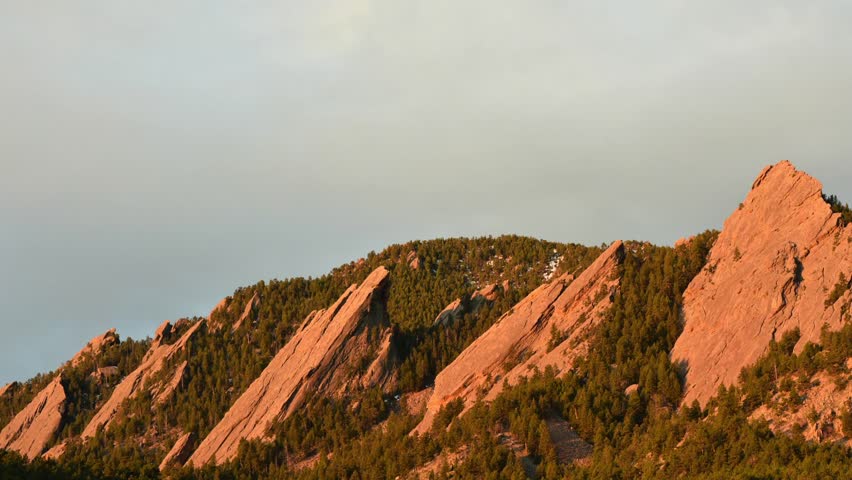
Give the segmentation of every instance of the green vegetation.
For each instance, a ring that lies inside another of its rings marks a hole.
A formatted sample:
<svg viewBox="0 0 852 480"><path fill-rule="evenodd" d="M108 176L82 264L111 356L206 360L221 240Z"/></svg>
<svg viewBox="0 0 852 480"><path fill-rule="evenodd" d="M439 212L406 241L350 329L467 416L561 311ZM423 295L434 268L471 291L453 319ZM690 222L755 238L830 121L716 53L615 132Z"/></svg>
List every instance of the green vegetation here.
<svg viewBox="0 0 852 480"><path fill-rule="evenodd" d="M842 202L834 195L829 195L823 194L823 198L831 207L832 212L841 214L841 222L845 225L852 223L852 208L850 208L848 204Z"/></svg>
<svg viewBox="0 0 852 480"><path fill-rule="evenodd" d="M825 307L827 308L833 305L849 290L851 281L847 280L845 275L841 271L837 282L829 294L825 301Z"/></svg>

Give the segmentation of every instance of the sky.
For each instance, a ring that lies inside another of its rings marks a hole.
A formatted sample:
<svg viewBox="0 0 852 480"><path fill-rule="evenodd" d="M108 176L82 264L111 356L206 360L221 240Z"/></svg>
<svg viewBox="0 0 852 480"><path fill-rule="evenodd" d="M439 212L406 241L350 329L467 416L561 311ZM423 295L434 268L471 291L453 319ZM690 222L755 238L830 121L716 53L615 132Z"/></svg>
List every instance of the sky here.
<svg viewBox="0 0 852 480"><path fill-rule="evenodd" d="M852 201L852 1L736 1L382 1L50 1L0 0L0 385L58 368L91 338L115 326L121 336L148 337L162 320L207 314L220 298L262 279L317 275L390 244L435 237L522 234L556 241L598 244L618 239L642 239L664 244L708 228L718 228L744 197L762 166L786 159L823 181L825 190Z"/></svg>

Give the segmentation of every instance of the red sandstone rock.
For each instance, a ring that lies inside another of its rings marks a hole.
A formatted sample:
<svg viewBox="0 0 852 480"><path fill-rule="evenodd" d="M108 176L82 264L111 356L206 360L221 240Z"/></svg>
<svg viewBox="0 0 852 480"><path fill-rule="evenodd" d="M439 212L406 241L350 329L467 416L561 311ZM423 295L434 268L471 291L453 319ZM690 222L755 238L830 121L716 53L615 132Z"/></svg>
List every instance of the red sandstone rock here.
<svg viewBox="0 0 852 480"><path fill-rule="evenodd" d="M328 309L311 313L293 336L202 442L186 464L200 466L212 461L219 464L233 458L242 439L268 438L267 428L271 422L282 420L293 414L311 394L341 396L356 389L374 386L390 387L394 381L394 374L389 364L393 356L391 336L383 303L375 298L384 286L389 273L384 267L378 267L359 286L353 285ZM354 366L361 364L370 350L370 330L383 329L380 343L369 367L363 375Z"/></svg>
<svg viewBox="0 0 852 480"><path fill-rule="evenodd" d="M5 394L13 392L17 386L17 382L12 382L2 387L0 387L0 398L2 398Z"/></svg>
<svg viewBox="0 0 852 480"><path fill-rule="evenodd" d="M15 451L31 459L38 457L45 449L48 443L60 427L65 406L66 394L61 382L61 375L57 375L49 385L35 396L35 398L0 431L0 449L6 449Z"/></svg>
<svg viewBox="0 0 852 480"><path fill-rule="evenodd" d="M260 303L260 299L257 293L255 292L251 299L247 302L245 307L242 313L238 319L234 324L232 328L232 332L233 331L237 330L249 316L252 312Z"/></svg>
<svg viewBox="0 0 852 480"><path fill-rule="evenodd" d="M803 435L807 440L819 442L828 441L843 441L852 446L852 438L844 438L840 414L845 409L852 395L852 382L846 382L841 389L836 378L824 371L816 374L808 383L810 387L803 389L799 387L802 400L802 404L793 409L783 408L786 392L778 392L768 405L763 405L757 408L751 415L751 419L762 419L768 422L771 429L776 432L789 434L796 430L797 426L804 425ZM816 416L816 422L812 417Z"/></svg>
<svg viewBox="0 0 852 480"><path fill-rule="evenodd" d="M416 252L412 250L407 256L406 261L408 263L409 267L415 270L419 268L421 263L419 258Z"/></svg>
<svg viewBox="0 0 852 480"><path fill-rule="evenodd" d="M852 293L848 292L831 306L825 304L829 292L834 288L840 274L852 276L852 226L841 227L839 217L822 198L822 184L785 161L762 170L741 207L729 217L709 256L708 264L693 280L685 291L683 299L684 330L671 352L673 361L683 362L687 372L684 404L697 400L703 405L716 392L719 385L735 383L742 368L755 362L767 349L773 338L780 339L784 332L798 327L803 335L796 349L801 349L806 342L818 341L823 323L836 330L844 321L840 311L852 301Z"/></svg>
<svg viewBox="0 0 852 480"><path fill-rule="evenodd" d="M535 368L543 369L551 364L561 372L571 369L575 358L586 353L588 337L612 302L612 296L619 283L617 268L623 255L623 244L619 241L612 245L587 269L575 279L570 275L564 275L538 288L497 321L494 325L467 348L436 377L434 392L428 402L425 416L414 432L423 433L430 429L435 415L442 406L457 398L463 399L467 410L483 393L486 400L493 400L502 390L504 379L516 384L520 377L530 375ZM552 328L560 332L559 341L552 345Z"/></svg>
<svg viewBox="0 0 852 480"><path fill-rule="evenodd" d="M187 459L192 451L195 441L194 435L190 432L188 432L180 436L171 449L163 459L159 466L159 470L162 471L171 466L178 466L184 463Z"/></svg>
<svg viewBox="0 0 852 480"><path fill-rule="evenodd" d="M69 363L73 367L78 365L87 358L90 358L98 355L111 345L117 344L119 341L115 328L109 330L102 335L94 338L88 342L86 346L73 356Z"/></svg>
<svg viewBox="0 0 852 480"><path fill-rule="evenodd" d="M55 445L45 452L42 457L46 459L57 460L65 453L67 445L67 440L59 443Z"/></svg>
<svg viewBox="0 0 852 480"><path fill-rule="evenodd" d="M154 393L154 401L155 405L162 405L168 400L181 383L186 373L188 362L185 360L176 367L173 375L169 382L160 386L154 388L153 395Z"/></svg>
<svg viewBox="0 0 852 480"><path fill-rule="evenodd" d="M457 298L443 309L437 316L432 325L444 324L442 325L448 325L454 322L465 313L470 311L474 311L481 307L485 301L494 302L503 293L508 290L508 281L504 281L502 285L491 284L487 285L471 294L467 308L462 303L461 298Z"/></svg>
<svg viewBox="0 0 852 480"><path fill-rule="evenodd" d="M193 324L173 345L165 344L165 338L171 330L170 322L164 322L157 330L154 341L139 366L118 384L107 402L98 410L81 435L81 439L87 439L95 435L99 428L107 428L119 409L124 400L133 397L146 388L146 381L164 369L169 360L184 349L189 340L198 330L204 322L200 321ZM154 390L159 386L148 386Z"/></svg>

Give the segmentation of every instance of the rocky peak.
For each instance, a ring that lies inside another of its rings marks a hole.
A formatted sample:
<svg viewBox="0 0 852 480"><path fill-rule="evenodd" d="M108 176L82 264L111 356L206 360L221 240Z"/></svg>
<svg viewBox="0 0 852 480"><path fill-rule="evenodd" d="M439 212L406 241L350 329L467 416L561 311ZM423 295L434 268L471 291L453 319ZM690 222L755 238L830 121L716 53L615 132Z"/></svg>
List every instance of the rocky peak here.
<svg viewBox="0 0 852 480"><path fill-rule="evenodd" d="M686 372L685 404L697 399L702 405L715 393L719 385L735 383L742 368L755 362L766 350L773 339L780 339L784 332L798 327L802 335L796 349L801 349L805 343L818 341L823 324L834 330L841 326L852 299L850 291L829 303L828 297L842 273L848 279L852 273L852 226L843 226L839 216L823 198L821 182L798 170L788 160L765 168L757 178L745 200L725 222L723 229L710 253L707 265L691 282L683 296L684 331L673 348L672 360L681 363Z"/></svg>
<svg viewBox="0 0 852 480"><path fill-rule="evenodd" d="M378 267L359 285L351 285L331 307L310 314L287 343L270 362L261 374L238 399L220 422L201 443L187 463L199 466L212 460L221 463L235 457L240 440L266 438L269 424L289 417L312 395L342 396L346 393L373 386L391 387L395 379L390 366L394 356L392 334L379 293L383 290L390 272L383 267ZM379 344L371 343L371 332L379 331ZM357 368L369 364L366 369Z"/></svg>
<svg viewBox="0 0 852 480"><path fill-rule="evenodd" d="M618 266L623 258L623 243L617 240L577 277L566 274L539 287L504 315L490 328L467 348L436 377L434 391L428 401L424 418L414 431L422 434L430 429L436 413L448 402L460 398L464 401L466 409L473 405L483 391L487 400L492 400L501 392L504 380L514 384L523 376L528 375L536 368L543 369L551 364L559 371L568 371L578 356L584 355L587 350L589 336L612 303L613 296L619 284Z"/></svg>

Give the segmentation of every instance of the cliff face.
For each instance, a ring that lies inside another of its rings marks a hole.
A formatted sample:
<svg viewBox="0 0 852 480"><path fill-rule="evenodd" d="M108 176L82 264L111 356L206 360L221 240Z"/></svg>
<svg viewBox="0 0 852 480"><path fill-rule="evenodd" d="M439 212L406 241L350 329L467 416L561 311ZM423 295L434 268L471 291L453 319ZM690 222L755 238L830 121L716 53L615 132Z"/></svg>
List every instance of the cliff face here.
<svg viewBox="0 0 852 480"><path fill-rule="evenodd" d="M97 412L81 434L82 440L94 436L101 427L107 428L115 416L124 400L136 395L146 387L146 381L163 370L169 360L184 349L192 336L197 332L205 321L199 321L190 326L177 341L172 344L164 343L172 330L170 322L166 321L157 330L152 345L139 366L129 374L117 385L109 399ZM180 379L184 365L177 367L175 374L171 377L171 381L163 385L147 386L152 390L157 402L163 403L167 396L173 391Z"/></svg>
<svg viewBox="0 0 852 480"><path fill-rule="evenodd" d="M672 359L682 363L687 372L685 404L697 400L703 405L716 391L720 384L734 384L742 368L755 362L765 351L773 338L779 339L784 332L798 327L802 334L797 350L810 341L818 342L823 324L834 330L841 326L852 297L849 291L833 301L827 301L842 273L848 279L852 273L852 226L843 227L840 218L823 198L821 183L784 161L761 172L744 202L726 221L722 231L710 254L707 266L691 282L683 296L684 331L673 348Z"/></svg>
<svg viewBox="0 0 852 480"><path fill-rule="evenodd" d="M619 241L612 245L590 266L576 278L571 275L564 275L538 288L508 312L466 349L436 377L434 391L428 401L424 418L414 431L422 434L430 429L436 413L448 402L459 398L463 399L466 408L470 407L483 392L487 401L495 398L502 389L504 379L514 384L522 376L528 376L534 368L543 369L551 364L560 371L569 370L577 357L586 353L588 335L600 321L612 302L612 297L619 284L617 270L623 255L623 244Z"/></svg>
<svg viewBox="0 0 852 480"><path fill-rule="evenodd" d="M57 375L49 385L36 395L34 399L6 425L0 433L0 448L16 451L30 459L37 457L42 453L54 434L59 430L65 408L66 394L61 382L61 375Z"/></svg>
<svg viewBox="0 0 852 480"><path fill-rule="evenodd" d="M275 356L261 374L238 399L220 422L202 442L187 463L200 466L212 461L223 463L236 455L240 440L266 438L269 423L290 417L313 394L337 396L362 388L374 386L391 386L395 379L390 365L394 356L391 330L388 325L383 303L378 297L390 272L383 267L378 267L359 285L353 285L328 309L310 313L291 339Z"/></svg>

